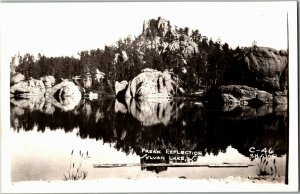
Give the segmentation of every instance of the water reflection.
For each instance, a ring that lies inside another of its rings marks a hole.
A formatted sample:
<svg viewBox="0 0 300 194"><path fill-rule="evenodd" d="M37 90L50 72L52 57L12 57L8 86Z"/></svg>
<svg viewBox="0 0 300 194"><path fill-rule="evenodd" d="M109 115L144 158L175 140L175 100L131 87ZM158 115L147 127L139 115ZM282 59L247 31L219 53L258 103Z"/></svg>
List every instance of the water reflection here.
<svg viewBox="0 0 300 194"><path fill-rule="evenodd" d="M142 101L128 100L122 103L113 98L107 98L96 101L81 100L77 106L70 111L66 111L53 103L42 99L32 99L11 99L11 125L14 130L23 130L27 131L32 130L36 126L39 131L44 131L47 126L52 130L64 129L67 133L75 128L79 128L78 136L82 138L90 138L101 139L105 142L115 143L115 149L120 150L128 154L133 153L142 154L141 149L166 149L189 150L198 150L204 153L212 153L216 155L220 152L225 152L226 148L230 145L237 149L242 154L249 157L249 147L255 147L261 149L265 147L272 147L278 155L286 154L287 140L288 121L286 109L266 105L256 109L249 107L235 107L234 109L213 110L208 109L199 102L178 100Z"/></svg>
<svg viewBox="0 0 300 194"><path fill-rule="evenodd" d="M162 125L167 126L171 122L178 119L177 114L180 108L182 108L183 104L183 103L176 104L173 100L165 99L160 99L152 100L154 99L144 100L140 100L132 98L127 98L123 103L118 101L117 99L115 102L115 112L117 113L119 112L123 114L129 113L130 114L136 119L144 126L151 126L159 124L164 124Z"/></svg>
<svg viewBox="0 0 300 194"><path fill-rule="evenodd" d="M11 125L14 130L20 130L31 131L36 127L38 131L44 132L48 128L53 131L60 130L71 132L78 128L77 135L83 139L87 138L101 140L105 143L113 143L114 149L128 154L136 154L141 157L141 169L158 173L168 170L168 166L153 166L144 164L161 164L198 162L199 158L210 155L220 155L220 153L226 153L226 149L231 146L244 156L252 159L248 148L254 147L256 149L272 148L278 157L286 154L288 138L288 120L286 107L267 105L257 108L252 108L247 106L231 107L224 107L220 110L210 109L200 102L180 99L167 100L137 101L133 99L127 99L121 102L113 98L105 98L96 101L82 100L73 108L67 111L57 104L55 100L50 101L43 98L31 98L29 99L11 99ZM193 154L167 154L168 150L201 152L201 156L195 158ZM260 168L260 173L268 172L269 174L275 172L275 167L266 169ZM163 153L153 153L145 155L145 150L159 150Z"/></svg>
<svg viewBox="0 0 300 194"><path fill-rule="evenodd" d="M274 113L277 114L282 114L282 112L286 112L287 110L287 105L281 105L265 104L265 105L255 108L248 106L225 106L222 108L222 112L226 113L223 115L227 118L225 119L234 120L246 120L255 118L262 117L266 115Z"/></svg>
<svg viewBox="0 0 300 194"><path fill-rule="evenodd" d="M29 98L18 98L20 99L15 98L11 98L11 104L15 104L14 105L23 109L27 109L31 111L35 111L35 110L46 113L47 114L53 114L53 113L55 109L59 109L63 111L70 111L75 109L76 107L80 102L80 98L75 98L68 96L64 97L63 99L61 98L57 99L53 97L46 98L39 96L32 96Z"/></svg>

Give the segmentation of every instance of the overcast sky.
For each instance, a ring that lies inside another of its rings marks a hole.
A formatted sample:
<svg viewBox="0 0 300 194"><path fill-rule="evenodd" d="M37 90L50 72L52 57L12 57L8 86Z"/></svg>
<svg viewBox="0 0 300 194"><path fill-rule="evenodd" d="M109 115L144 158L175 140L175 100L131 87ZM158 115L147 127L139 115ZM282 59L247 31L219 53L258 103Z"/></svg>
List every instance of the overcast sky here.
<svg viewBox="0 0 300 194"><path fill-rule="evenodd" d="M259 46L266 46L278 49L287 49L287 9L285 5L279 2L275 2L263 3L259 2L249 3L191 3L172 3L168 2L162 3L126 3L67 3L8 4L4 4L2 8L2 27L1 32L2 52L4 52L6 57L19 52L23 54L27 52L34 54L40 52L48 56L74 55L76 58L79 51L99 48L103 48L105 44L110 45L114 43L120 38L128 35L137 36L142 32L143 22L146 19L162 17L170 21L172 25L176 25L179 27L188 27L192 30L197 28L201 34L213 38L213 40L220 38L222 43L227 42L230 47L234 48L238 46L251 46L254 39Z"/></svg>

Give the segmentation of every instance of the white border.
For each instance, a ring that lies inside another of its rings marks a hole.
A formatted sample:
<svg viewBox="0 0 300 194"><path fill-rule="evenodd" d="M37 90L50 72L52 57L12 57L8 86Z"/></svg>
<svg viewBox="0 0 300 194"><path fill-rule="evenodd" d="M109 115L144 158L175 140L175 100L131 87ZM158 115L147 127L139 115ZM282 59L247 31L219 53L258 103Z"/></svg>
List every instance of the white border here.
<svg viewBox="0 0 300 194"><path fill-rule="evenodd" d="M289 171L288 169L289 175L289 184L291 187L291 189L295 191L299 189L299 163L298 159L299 149L298 138L299 136L298 131L299 133L298 107L299 109L298 100L298 81L299 77L298 70L299 66L298 55L299 51L298 50L298 43L297 34L298 36L297 23L298 19L297 14L297 2L289 2L289 62L289 120Z"/></svg>

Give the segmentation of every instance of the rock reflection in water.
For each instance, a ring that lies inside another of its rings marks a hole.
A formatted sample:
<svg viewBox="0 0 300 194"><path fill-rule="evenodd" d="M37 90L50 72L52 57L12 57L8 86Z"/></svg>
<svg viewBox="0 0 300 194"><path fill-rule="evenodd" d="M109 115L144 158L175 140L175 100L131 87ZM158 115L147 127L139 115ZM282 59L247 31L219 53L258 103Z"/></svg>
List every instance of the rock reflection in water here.
<svg viewBox="0 0 300 194"><path fill-rule="evenodd" d="M128 98L127 97L126 102L122 103L117 100L116 99L115 106L115 113L119 112L124 114L128 113L130 114L135 118L140 121L143 126L150 126L160 124L167 126L171 121L176 120L178 115L178 111L183 103L179 104L180 105L176 104L173 100L165 99L167 98L161 99L153 99L141 100L137 100L133 98Z"/></svg>
<svg viewBox="0 0 300 194"><path fill-rule="evenodd" d="M269 114L276 113L280 114L287 111L287 105L281 105L265 104L265 105L255 108L248 106L233 106L235 107L229 106L224 106L222 110L222 111L224 114L222 115L226 117L226 119L239 120L247 120L255 118L262 117Z"/></svg>
<svg viewBox="0 0 300 194"><path fill-rule="evenodd" d="M32 96L29 98L11 98L11 104L13 104L21 108L28 109L32 111L36 110L47 113L48 114L53 114L53 113L56 108L60 109L64 111L70 111L76 108L76 107L80 102L80 98L75 98L68 96L67 96L62 99L61 98L58 102L54 97L46 98L39 96Z"/></svg>
<svg viewBox="0 0 300 194"><path fill-rule="evenodd" d="M226 148L230 145L245 156L250 157L249 148L254 147L260 149L272 147L279 157L287 152L288 135L287 137L288 123L287 111L282 107L277 107L263 106L257 109L249 107L242 107L231 110L222 110L208 109L199 102L185 101L181 100L155 101L134 101L120 102L113 98L106 98L95 101L82 100L75 109L66 112L56 106L52 106L51 109L46 109L44 102L26 104L26 101L16 101L12 98L11 105L11 126L16 130L32 130L36 125L39 131L44 131L47 126L52 130L58 130L62 129L67 132L79 128L78 135L82 138L93 138L97 140L101 139L105 143L114 143L114 149L130 154L134 153L142 157L142 149L160 150L165 149L182 150L201 151L203 155L210 154L216 155L220 152L226 152Z"/></svg>

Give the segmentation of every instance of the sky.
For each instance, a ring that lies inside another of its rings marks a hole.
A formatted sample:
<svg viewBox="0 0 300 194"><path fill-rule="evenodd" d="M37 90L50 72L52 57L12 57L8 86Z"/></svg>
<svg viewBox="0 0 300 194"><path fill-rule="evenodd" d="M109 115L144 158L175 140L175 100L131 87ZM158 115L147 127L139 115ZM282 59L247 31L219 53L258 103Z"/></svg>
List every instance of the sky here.
<svg viewBox="0 0 300 194"><path fill-rule="evenodd" d="M104 45L111 45L121 38L126 38L129 34L133 37L141 34L144 20L161 17L170 21L171 25L176 25L179 27L188 27L192 30L198 29L201 34L215 40L220 39L222 43L227 42L231 48L251 46L254 39L258 46L266 46L278 49L287 49L287 8L283 2L228 3L178 2L138 3L136 2L118 3L20 3L16 4L10 3L2 4L1 37L1 51L4 56L9 58L13 55L19 52L23 54L27 52L33 54L41 53L47 56L71 56L78 57L77 53L83 50L87 50L99 48L104 48Z"/></svg>

